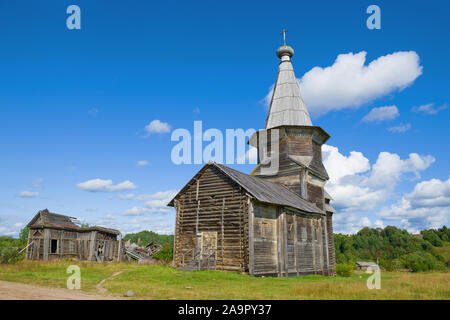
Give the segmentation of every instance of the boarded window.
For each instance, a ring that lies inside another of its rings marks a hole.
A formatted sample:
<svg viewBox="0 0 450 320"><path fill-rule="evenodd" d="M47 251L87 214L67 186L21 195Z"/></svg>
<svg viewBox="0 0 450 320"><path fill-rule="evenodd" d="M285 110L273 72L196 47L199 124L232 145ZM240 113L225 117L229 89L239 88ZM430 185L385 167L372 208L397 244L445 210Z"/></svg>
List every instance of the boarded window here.
<svg viewBox="0 0 450 320"><path fill-rule="evenodd" d="M289 223L287 226L287 233L288 231L287 237L288 241L293 241L294 239L294 223Z"/></svg>
<svg viewBox="0 0 450 320"><path fill-rule="evenodd" d="M268 238L270 234L271 230L270 229L270 225L268 224L269 223L263 222L261 224L261 237L264 238Z"/></svg>

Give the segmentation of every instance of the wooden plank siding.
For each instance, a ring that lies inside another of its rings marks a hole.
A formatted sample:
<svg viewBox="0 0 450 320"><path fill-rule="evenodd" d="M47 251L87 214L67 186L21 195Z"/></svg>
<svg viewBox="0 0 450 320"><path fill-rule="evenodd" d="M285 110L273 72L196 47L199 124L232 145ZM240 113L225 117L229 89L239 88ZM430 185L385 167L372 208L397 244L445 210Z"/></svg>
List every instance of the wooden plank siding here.
<svg viewBox="0 0 450 320"><path fill-rule="evenodd" d="M34 242L27 250L26 259L33 260L51 260L69 258L76 260L96 260L95 254L100 245L103 251L102 254L104 261L111 261L119 259L119 242L110 235L95 231L82 233L75 231L48 228L44 229L36 229L30 228L28 243ZM52 253L52 241L56 241L56 250Z"/></svg>
<svg viewBox="0 0 450 320"><path fill-rule="evenodd" d="M330 250L328 249L329 243L326 232L327 228L327 221L322 215L313 215L299 212L273 205L264 204L259 202L253 202L254 221L253 228L253 237L254 247L253 258L254 262L252 275L259 276L265 275L290 276L294 276L310 274L320 274L327 275L330 267L328 256Z"/></svg>
<svg viewBox="0 0 450 320"><path fill-rule="evenodd" d="M230 270L248 272L249 257L248 252L248 197L241 187L233 182L215 167L208 167L202 175L181 194L177 200L176 232L174 248L174 267L181 267L183 253L196 248L196 232L217 232L217 252L216 269L221 270Z"/></svg>

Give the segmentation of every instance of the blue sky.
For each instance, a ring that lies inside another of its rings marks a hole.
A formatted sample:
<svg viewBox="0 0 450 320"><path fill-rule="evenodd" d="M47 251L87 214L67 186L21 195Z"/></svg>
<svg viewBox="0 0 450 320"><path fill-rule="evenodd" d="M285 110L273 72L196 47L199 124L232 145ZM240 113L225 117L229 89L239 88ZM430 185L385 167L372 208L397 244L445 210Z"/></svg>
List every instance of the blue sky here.
<svg viewBox="0 0 450 320"><path fill-rule="evenodd" d="M449 98L449 4L443 1L318 1L256 2L166 1L57 1L3 1L0 5L0 36L2 40L0 55L0 234L14 235L41 209L78 217L90 223L119 228L124 233L146 229L164 233L173 233L174 212L161 206L195 174L201 165L173 165L170 156L173 145L170 132L146 132L145 127L155 119L170 126L170 131L177 128L193 129L193 120L202 120L204 128L263 128L267 113L264 100L275 80L278 64L275 49L282 44L281 28L288 27L287 42L297 51L292 59L297 78L303 79L305 102L313 116L313 123L322 127L331 135L324 157L335 177L330 185L337 209L335 229L342 232L353 232L363 226L397 225L411 231L448 224L450 213L448 126L450 117ZM354 71L345 66L342 81L335 60L340 54L352 61L366 51L364 66ZM375 3L381 8L381 30L368 30L366 8ZM73 3L81 8L81 30L68 30L66 9ZM321 74L309 82L303 77L315 67L332 68ZM78 184L101 178L97 192L88 191ZM381 82L374 76L354 82L355 73L365 74L369 71L383 75ZM379 110L373 122L362 120L372 109L381 107L392 107ZM315 97L309 89L321 81L327 81ZM390 61L395 58L395 64L367 67L373 61ZM326 112L320 113L323 97L330 97ZM234 165L237 169L250 173L253 165ZM138 161L147 161L148 165L138 165Z"/></svg>

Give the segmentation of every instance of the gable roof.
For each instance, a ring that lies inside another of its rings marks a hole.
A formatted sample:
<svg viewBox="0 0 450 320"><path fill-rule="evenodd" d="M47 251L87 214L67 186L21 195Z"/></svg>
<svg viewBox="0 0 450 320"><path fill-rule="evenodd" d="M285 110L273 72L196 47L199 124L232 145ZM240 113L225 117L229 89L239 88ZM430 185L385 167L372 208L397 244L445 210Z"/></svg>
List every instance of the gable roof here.
<svg viewBox="0 0 450 320"><path fill-rule="evenodd" d="M69 229L80 232L98 231L106 233L115 234L117 235L121 233L117 230L98 226L94 226L86 228L82 228L73 222L72 220L76 218L54 213L50 213L48 209L44 209L39 211L27 225L27 227L38 228L49 227L47 228Z"/></svg>
<svg viewBox="0 0 450 320"><path fill-rule="evenodd" d="M322 214L325 213L314 204L302 198L294 192L279 184L271 182L262 178L255 176L251 176L218 163L213 162L209 162L197 173L175 197L169 202L168 206L174 206L174 200L188 188L191 182L201 176L208 166L216 168L225 175L244 189L257 200L262 202L290 207L306 212Z"/></svg>
<svg viewBox="0 0 450 320"><path fill-rule="evenodd" d="M30 227L51 226L56 227L72 229L79 229L80 227L74 223L73 223L72 219L74 218L67 216L49 212L48 208L38 212L34 217L28 224L27 226Z"/></svg>

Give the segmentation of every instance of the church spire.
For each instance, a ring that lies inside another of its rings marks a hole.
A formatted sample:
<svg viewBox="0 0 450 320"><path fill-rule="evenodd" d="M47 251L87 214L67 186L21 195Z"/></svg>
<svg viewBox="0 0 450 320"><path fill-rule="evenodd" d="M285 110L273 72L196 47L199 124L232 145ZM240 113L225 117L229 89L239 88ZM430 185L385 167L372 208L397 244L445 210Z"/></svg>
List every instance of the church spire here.
<svg viewBox="0 0 450 320"><path fill-rule="evenodd" d="M270 129L276 127L289 125L290 126L312 126L312 123L309 114L301 96L297 79L296 79L291 60L294 53L294 49L286 44L286 34L287 30L283 29L282 36L283 34L284 45L278 48L276 52L277 55L281 60L276 82L274 88L269 111L266 122L265 129Z"/></svg>

